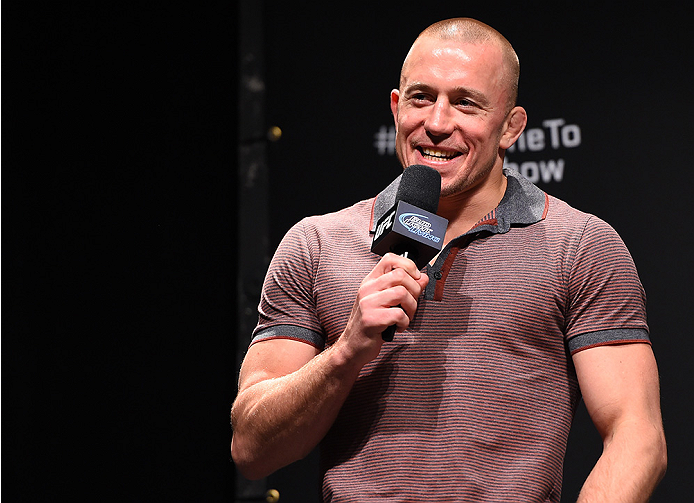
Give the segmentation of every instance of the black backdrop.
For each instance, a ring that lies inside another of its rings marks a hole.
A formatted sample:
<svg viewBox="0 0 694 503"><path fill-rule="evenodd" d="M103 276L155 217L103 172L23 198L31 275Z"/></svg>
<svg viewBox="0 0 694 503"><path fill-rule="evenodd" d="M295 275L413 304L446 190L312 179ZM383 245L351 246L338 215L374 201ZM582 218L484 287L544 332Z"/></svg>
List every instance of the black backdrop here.
<svg viewBox="0 0 694 503"><path fill-rule="evenodd" d="M231 1L195 7L161 5L40 8L32 3L16 11L4 9L3 168L3 403L2 426L3 496L21 495L23 500L90 499L105 501L234 501L234 474L228 455L228 410L234 394L236 338L243 345L249 334L236 332L236 249L255 236L238 235L236 171L239 7ZM687 79L691 48L685 16L660 6L651 11L636 3L614 10L592 7L481 7L460 2L440 2L434 7L405 2L383 7L364 2L325 6L268 1L263 11L265 122L282 127L282 140L265 146L269 171L269 250L273 249L288 227L304 215L334 210L375 193L399 172L386 140L392 122L387 99L409 45L419 31L437 19L461 15L473 16L499 29L514 44L522 63L520 103L528 109L530 134L508 160L551 193L612 223L630 247L648 294L649 322L661 372L663 410L670 455L669 471L653 501L687 501L693 493L692 441L685 428L692 412L689 355L692 348L687 314L690 300L692 225L687 213L692 175L688 162L692 101ZM571 501L599 452L599 440L581 409L571 438L566 466L565 501ZM268 479L288 502L316 500L315 456Z"/></svg>
<svg viewBox="0 0 694 503"><path fill-rule="evenodd" d="M27 2L3 8L3 194L2 483L2 497L11 501L233 501L233 471L229 459L229 408L234 395L234 343L236 88L237 14L234 2L208 2L205 8L178 3L45 3Z"/></svg>

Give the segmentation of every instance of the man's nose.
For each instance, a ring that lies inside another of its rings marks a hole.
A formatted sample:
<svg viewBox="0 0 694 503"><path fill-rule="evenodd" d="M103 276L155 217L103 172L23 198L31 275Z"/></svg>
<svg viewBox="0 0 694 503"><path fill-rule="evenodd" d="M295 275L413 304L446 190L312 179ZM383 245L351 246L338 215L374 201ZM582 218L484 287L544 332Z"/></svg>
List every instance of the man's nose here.
<svg viewBox="0 0 694 503"><path fill-rule="evenodd" d="M453 116L452 118L450 105L445 99L439 98L432 107L424 125L426 130L435 136L448 135L452 133L454 129Z"/></svg>

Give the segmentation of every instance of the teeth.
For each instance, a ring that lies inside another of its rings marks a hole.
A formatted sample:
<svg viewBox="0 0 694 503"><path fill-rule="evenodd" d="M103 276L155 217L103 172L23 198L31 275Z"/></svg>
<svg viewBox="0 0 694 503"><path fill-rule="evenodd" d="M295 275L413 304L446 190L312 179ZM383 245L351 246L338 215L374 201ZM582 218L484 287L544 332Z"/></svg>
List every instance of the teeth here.
<svg viewBox="0 0 694 503"><path fill-rule="evenodd" d="M446 152L434 149L423 147L422 151L424 155L441 159L451 159L458 154L455 152Z"/></svg>

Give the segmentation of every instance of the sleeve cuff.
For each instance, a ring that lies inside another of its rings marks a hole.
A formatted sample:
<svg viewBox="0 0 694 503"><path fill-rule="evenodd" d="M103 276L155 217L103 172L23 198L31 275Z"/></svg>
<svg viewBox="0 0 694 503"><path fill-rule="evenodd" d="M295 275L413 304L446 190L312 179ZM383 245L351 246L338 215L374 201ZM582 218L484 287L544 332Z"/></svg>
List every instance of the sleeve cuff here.
<svg viewBox="0 0 694 503"><path fill-rule="evenodd" d="M323 334L305 328L292 325L276 325L264 329L254 334L250 344L251 345L261 341L273 339L289 339L307 343L321 350L325 347L325 340Z"/></svg>
<svg viewBox="0 0 694 503"><path fill-rule="evenodd" d="M643 329L615 329L611 330L597 331L577 335L568 340L568 346L569 350L572 355L578 352L592 347L617 344L640 343L646 343L650 344L650 338L647 330Z"/></svg>

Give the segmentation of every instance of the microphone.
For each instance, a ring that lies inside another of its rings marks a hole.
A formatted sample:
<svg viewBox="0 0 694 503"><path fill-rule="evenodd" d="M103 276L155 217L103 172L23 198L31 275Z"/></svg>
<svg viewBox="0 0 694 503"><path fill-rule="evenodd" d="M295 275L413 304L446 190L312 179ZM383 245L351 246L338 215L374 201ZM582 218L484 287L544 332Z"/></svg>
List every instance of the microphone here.
<svg viewBox="0 0 694 503"><path fill-rule="evenodd" d="M438 208L441 186L441 176L435 169L422 165L411 165L403 171L396 195L394 206L378 220L372 244L371 251L382 256L390 252L411 259L420 270L441 250L448 222L446 219L435 214ZM392 341L397 325L391 325L382 334L383 341Z"/></svg>

